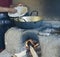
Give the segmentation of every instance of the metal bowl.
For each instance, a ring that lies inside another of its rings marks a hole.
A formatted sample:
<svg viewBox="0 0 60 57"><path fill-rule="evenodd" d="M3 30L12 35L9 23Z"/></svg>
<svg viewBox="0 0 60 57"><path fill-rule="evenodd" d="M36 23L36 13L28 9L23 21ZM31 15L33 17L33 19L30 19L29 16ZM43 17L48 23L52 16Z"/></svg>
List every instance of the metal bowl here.
<svg viewBox="0 0 60 57"><path fill-rule="evenodd" d="M39 16L23 16L25 17L15 18L14 21L17 22L37 22L42 20L43 18Z"/></svg>
<svg viewBox="0 0 60 57"><path fill-rule="evenodd" d="M43 18L39 16L23 16L25 17L15 18L14 17L14 21L17 28L18 27L22 29L32 29L37 28L41 26L43 22Z"/></svg>
<svg viewBox="0 0 60 57"><path fill-rule="evenodd" d="M28 8L24 6L18 6L14 8L18 11L15 13L8 13L9 17L20 17L18 16L22 17L20 16L26 16L28 12Z"/></svg>

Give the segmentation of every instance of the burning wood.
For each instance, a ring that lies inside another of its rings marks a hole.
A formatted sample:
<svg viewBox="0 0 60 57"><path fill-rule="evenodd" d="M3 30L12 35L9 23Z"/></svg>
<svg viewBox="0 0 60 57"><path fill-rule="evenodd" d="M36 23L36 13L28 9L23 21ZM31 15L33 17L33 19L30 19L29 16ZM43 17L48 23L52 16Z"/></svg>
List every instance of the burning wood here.
<svg viewBox="0 0 60 57"><path fill-rule="evenodd" d="M21 52L13 55L13 57L22 57L26 55L26 50L25 50Z"/></svg>
<svg viewBox="0 0 60 57"><path fill-rule="evenodd" d="M33 47L31 46L30 45L30 50L32 57L38 57L38 56ZM12 56L15 57L22 57L26 55L26 50L23 51Z"/></svg>
<svg viewBox="0 0 60 57"><path fill-rule="evenodd" d="M29 42L35 49L39 44L32 40L33 39L28 39L30 40L27 40L25 44L27 49L29 49Z"/></svg>
<svg viewBox="0 0 60 57"><path fill-rule="evenodd" d="M33 47L31 45L30 47L30 51L32 55L32 57L38 57L38 56Z"/></svg>
<svg viewBox="0 0 60 57"><path fill-rule="evenodd" d="M25 44L28 51L29 49L32 56L33 57L38 57L38 56L35 50L33 49L36 48L39 44L32 40L32 39L28 39L30 40L27 40Z"/></svg>

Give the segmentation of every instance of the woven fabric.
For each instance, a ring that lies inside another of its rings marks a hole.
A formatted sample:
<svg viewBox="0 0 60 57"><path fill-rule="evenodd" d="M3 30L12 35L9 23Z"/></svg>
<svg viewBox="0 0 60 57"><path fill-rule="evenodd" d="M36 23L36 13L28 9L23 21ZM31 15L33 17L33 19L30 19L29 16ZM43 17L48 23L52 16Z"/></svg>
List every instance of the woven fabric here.
<svg viewBox="0 0 60 57"><path fill-rule="evenodd" d="M0 6L4 7L8 7L12 4L12 0L0 0Z"/></svg>

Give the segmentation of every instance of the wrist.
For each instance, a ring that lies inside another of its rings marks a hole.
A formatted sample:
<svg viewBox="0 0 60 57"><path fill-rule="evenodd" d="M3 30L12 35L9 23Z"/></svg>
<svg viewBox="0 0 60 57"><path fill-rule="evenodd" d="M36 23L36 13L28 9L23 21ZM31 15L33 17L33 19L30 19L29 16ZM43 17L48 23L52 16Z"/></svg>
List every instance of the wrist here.
<svg viewBox="0 0 60 57"><path fill-rule="evenodd" d="M10 10L7 8L3 8L5 12L8 12Z"/></svg>

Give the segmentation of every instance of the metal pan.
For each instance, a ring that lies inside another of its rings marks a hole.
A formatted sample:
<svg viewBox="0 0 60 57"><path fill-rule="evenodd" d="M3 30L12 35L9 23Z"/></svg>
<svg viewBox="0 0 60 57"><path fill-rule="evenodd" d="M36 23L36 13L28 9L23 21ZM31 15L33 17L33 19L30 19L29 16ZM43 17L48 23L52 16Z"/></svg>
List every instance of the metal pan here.
<svg viewBox="0 0 60 57"><path fill-rule="evenodd" d="M41 26L43 22L43 18L39 16L23 16L25 17L15 18L14 21L16 26L22 29L32 29L37 28Z"/></svg>

